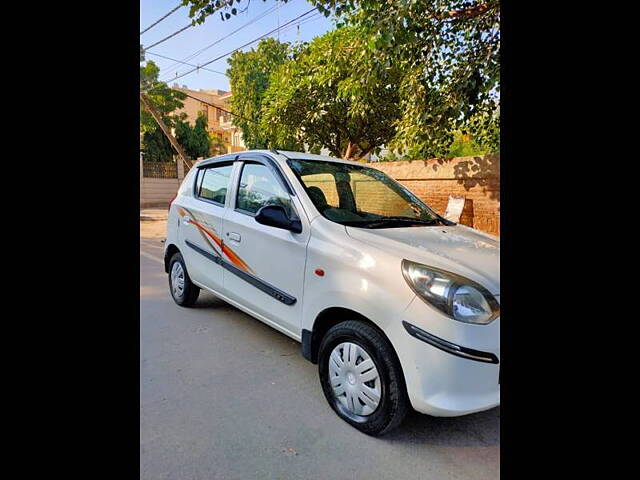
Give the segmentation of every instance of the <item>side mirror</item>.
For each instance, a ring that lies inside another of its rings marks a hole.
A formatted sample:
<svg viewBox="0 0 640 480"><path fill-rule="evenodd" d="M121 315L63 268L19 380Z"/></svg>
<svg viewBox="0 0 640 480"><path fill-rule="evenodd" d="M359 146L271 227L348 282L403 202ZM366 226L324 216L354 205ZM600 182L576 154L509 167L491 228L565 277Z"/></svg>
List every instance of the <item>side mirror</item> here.
<svg viewBox="0 0 640 480"><path fill-rule="evenodd" d="M302 226L300 220L295 219L293 220L289 218L284 208L278 205L269 205L260 208L255 217L256 221L261 224L291 231L295 233L302 233Z"/></svg>

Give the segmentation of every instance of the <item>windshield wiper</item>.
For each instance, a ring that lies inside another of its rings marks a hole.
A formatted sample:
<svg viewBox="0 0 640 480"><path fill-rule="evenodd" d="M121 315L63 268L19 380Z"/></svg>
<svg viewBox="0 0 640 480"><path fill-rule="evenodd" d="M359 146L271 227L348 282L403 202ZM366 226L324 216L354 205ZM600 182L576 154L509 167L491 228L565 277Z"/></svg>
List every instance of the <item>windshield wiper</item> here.
<svg viewBox="0 0 640 480"><path fill-rule="evenodd" d="M438 218L435 218L427 220L420 219L407 217L397 216L392 216L390 217L385 217L367 222L358 222L358 225L353 225L365 228L375 228L379 226L388 226L391 224L396 224L431 225L435 225L444 223Z"/></svg>

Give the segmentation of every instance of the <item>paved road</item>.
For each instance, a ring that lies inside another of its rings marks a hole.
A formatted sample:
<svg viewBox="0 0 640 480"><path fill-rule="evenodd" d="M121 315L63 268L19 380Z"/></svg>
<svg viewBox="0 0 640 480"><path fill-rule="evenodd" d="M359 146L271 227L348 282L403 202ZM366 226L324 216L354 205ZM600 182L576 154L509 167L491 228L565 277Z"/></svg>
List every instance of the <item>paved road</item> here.
<svg viewBox="0 0 640 480"><path fill-rule="evenodd" d="M317 377L317 367L301 357L299 344L204 291L194 309L183 309L174 304L168 292L166 275L161 264L162 243L141 239L140 319L141 429L141 478L153 480L170 479L395 479L498 479L500 472L500 409L457 418L437 418L411 413L398 429L383 437L371 438L350 427L336 416L325 401Z"/></svg>

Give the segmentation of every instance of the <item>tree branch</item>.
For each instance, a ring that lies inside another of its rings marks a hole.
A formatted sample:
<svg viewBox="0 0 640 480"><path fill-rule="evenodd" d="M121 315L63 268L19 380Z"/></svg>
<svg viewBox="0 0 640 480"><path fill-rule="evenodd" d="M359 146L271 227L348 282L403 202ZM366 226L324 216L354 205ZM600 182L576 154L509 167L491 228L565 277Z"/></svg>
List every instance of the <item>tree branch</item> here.
<svg viewBox="0 0 640 480"><path fill-rule="evenodd" d="M494 1L488 1L490 2L483 3L475 7L472 7L461 10L454 10L439 14L435 15L438 20L456 19L465 19L478 16L483 14L498 4Z"/></svg>
<svg viewBox="0 0 640 480"><path fill-rule="evenodd" d="M352 143L353 142L349 141L344 154L342 158L345 159L349 159L351 154L352 147Z"/></svg>

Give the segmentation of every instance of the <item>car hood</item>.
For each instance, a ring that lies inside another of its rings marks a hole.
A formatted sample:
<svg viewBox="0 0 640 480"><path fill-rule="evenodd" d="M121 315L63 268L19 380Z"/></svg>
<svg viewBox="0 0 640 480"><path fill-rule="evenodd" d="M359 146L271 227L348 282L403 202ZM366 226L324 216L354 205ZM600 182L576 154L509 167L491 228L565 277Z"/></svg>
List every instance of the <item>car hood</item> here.
<svg viewBox="0 0 640 480"><path fill-rule="evenodd" d="M462 225L453 226L437 226L373 229L346 227L347 234L351 237L390 252L395 252L401 258L444 269L471 279L483 285L494 295L500 295L500 242L499 238Z"/></svg>

